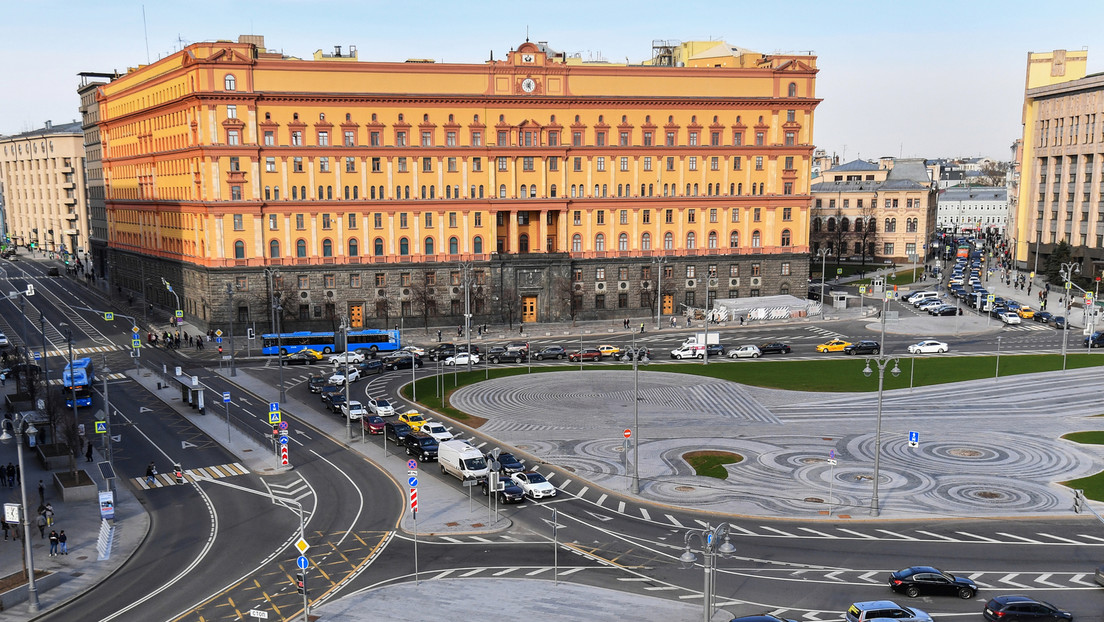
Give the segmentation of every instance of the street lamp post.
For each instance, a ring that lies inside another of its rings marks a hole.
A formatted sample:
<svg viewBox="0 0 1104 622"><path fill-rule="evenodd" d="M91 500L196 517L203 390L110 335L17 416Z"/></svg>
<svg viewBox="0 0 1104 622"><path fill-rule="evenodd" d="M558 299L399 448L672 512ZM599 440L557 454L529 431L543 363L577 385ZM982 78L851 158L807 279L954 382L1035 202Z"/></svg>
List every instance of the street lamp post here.
<svg viewBox="0 0 1104 622"><path fill-rule="evenodd" d="M885 370L889 363L893 362L892 374L896 377L901 373L898 365L899 359L895 357L889 359L885 355L886 348L885 339L886 305L893 293L886 291L883 300L883 308L881 316L881 337L877 358L866 358L866 365L861 372L868 377L872 374L871 363L876 365L878 372L878 387L877 410L874 462L873 489L870 510L871 516L879 516L880 512L879 501L880 459L883 398Z"/></svg>
<svg viewBox="0 0 1104 622"><path fill-rule="evenodd" d="M236 376L235 358L234 329L233 289L231 284L227 282L226 289L228 300L229 325L230 331L230 376Z"/></svg>
<svg viewBox="0 0 1104 622"><path fill-rule="evenodd" d="M1071 282L1074 274L1080 274L1081 268L1079 262L1070 262L1062 263L1060 268L1059 273L1064 283L1064 293L1063 314L1065 318L1062 328L1062 351L1063 365L1062 370L1066 369L1067 346L1069 325L1070 320L1069 311L1072 307L1070 299L1073 286L1082 292L1085 291Z"/></svg>
<svg viewBox="0 0 1104 622"><path fill-rule="evenodd" d="M22 505L21 512L23 531L25 562L28 575L28 612L33 614L38 612L40 607L35 577L31 544L30 522L27 510L28 506L26 487L26 481L23 456L23 440L25 434L33 440L38 431L23 413L15 413L11 419L0 419L0 441L6 442L12 439L12 432L15 436L17 447L17 459L21 475L20 480L20 489Z"/></svg>
<svg viewBox="0 0 1104 622"><path fill-rule="evenodd" d="M279 270L272 268L265 268L266 276L268 280L269 292L271 296L272 318L272 326L277 338L277 357L279 362L280 386L279 401L282 403L286 401L284 378L284 367L282 358L282 341L281 341L279 320L283 310L279 298L274 291L273 286L273 278L279 276Z"/></svg>
<svg viewBox="0 0 1104 622"><path fill-rule="evenodd" d="M827 247L818 248L817 255L821 258L822 264L821 280L820 289L820 301L823 310L824 302L824 290L826 278L826 260L827 256L831 255L831 250Z"/></svg>
<svg viewBox="0 0 1104 622"><path fill-rule="evenodd" d="M180 302L179 301L179 297L174 290L169 282L162 276L161 280L168 292L172 293L176 302L176 306L173 313L174 323L176 320L176 315L175 310L181 310Z"/></svg>
<svg viewBox="0 0 1104 622"><path fill-rule="evenodd" d="M691 551L690 544L691 538L697 538L700 545L699 552L704 556L702 562L704 573L703 596L703 622L710 622L713 612L714 577L716 570L716 557L721 556L727 556L736 552L736 548L729 540L730 525L726 522L714 527L707 524L705 529L691 530L685 534L684 545L684 552L679 558L680 565L685 569L692 567L698 557Z"/></svg>
<svg viewBox="0 0 1104 622"><path fill-rule="evenodd" d="M652 263L656 264L658 273L658 286L655 294L656 298L656 330L661 330L661 324L662 290L662 282L664 266L666 262L666 256L661 256L653 259Z"/></svg>

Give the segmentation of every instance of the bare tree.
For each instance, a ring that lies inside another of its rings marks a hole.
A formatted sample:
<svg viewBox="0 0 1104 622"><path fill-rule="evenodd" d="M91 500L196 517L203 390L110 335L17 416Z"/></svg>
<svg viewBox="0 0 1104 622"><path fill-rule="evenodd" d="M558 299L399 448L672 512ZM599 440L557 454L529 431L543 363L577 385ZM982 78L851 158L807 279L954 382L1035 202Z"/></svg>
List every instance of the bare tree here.
<svg viewBox="0 0 1104 622"><path fill-rule="evenodd" d="M423 274L421 279L413 278L410 288L411 295L412 312L421 314L423 321L423 327L428 333L428 317L436 308L435 288L428 283L428 275Z"/></svg>
<svg viewBox="0 0 1104 622"><path fill-rule="evenodd" d="M79 424L71 406L66 404L66 399L72 399L71 394L63 387L59 386L49 390L50 398L47 402L45 414L50 427L53 432L55 445L64 449L69 457L69 470L72 477L76 477L77 458L80 454L82 441L79 431Z"/></svg>
<svg viewBox="0 0 1104 622"><path fill-rule="evenodd" d="M876 244L877 230L877 218L876 220L877 206L873 200L867 205L860 206L855 225L856 235L860 240L861 248L860 252L861 256L861 263L860 274L865 277L865 272L866 260L868 255L873 259L874 253L870 251L870 245Z"/></svg>
<svg viewBox="0 0 1104 622"><path fill-rule="evenodd" d="M577 298L574 291L573 284L570 278L563 276L557 276L553 278L551 286L551 293L554 300L565 301L569 301L569 315L574 325L578 313L577 304Z"/></svg>
<svg viewBox="0 0 1104 622"><path fill-rule="evenodd" d="M1005 185L1007 172L1006 171L1006 164L994 162L983 166L978 177L974 178L969 184L974 185L996 187L1000 187Z"/></svg>
<svg viewBox="0 0 1104 622"><path fill-rule="evenodd" d="M499 293L499 310L507 323L510 329L512 329L512 324L516 316L517 311L520 304L517 291L513 286L507 285Z"/></svg>

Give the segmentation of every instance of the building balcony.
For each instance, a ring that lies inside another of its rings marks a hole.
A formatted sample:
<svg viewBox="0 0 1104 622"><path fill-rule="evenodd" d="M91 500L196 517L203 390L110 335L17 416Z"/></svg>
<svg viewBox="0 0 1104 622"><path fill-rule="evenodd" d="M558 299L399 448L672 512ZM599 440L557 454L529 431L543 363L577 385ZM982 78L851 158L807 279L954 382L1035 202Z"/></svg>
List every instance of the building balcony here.
<svg viewBox="0 0 1104 622"><path fill-rule="evenodd" d="M63 204L67 206L72 206L76 205L77 201L77 197L66 197L62 199Z"/></svg>
<svg viewBox="0 0 1104 622"><path fill-rule="evenodd" d="M67 190L75 190L76 186L75 182L71 181L67 181L69 182L63 182L61 185L62 189Z"/></svg>

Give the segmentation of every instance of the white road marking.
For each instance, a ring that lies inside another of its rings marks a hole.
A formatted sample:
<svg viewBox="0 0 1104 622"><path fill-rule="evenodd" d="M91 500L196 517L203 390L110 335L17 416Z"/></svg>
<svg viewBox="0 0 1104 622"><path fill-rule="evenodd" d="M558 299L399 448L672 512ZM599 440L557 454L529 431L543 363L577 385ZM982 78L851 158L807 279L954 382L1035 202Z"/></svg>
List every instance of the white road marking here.
<svg viewBox="0 0 1104 622"><path fill-rule="evenodd" d="M1032 539L1017 535L1004 532L998 532L995 534L1018 540L1028 543L1033 544L1044 544L1037 540Z"/></svg>
<svg viewBox="0 0 1104 622"><path fill-rule="evenodd" d="M598 499L596 502L596 505L602 506L604 502L608 496L607 494L602 494Z"/></svg>
<svg viewBox="0 0 1104 622"><path fill-rule="evenodd" d="M1099 537L1086 534L1077 534L1081 537L1088 539L1104 542L1104 538Z"/></svg>
<svg viewBox="0 0 1104 622"><path fill-rule="evenodd" d="M843 528L839 528L839 532L840 531L854 535L864 539L876 539L876 537L871 535Z"/></svg>
<svg viewBox="0 0 1104 622"><path fill-rule="evenodd" d="M470 577L483 571L483 570L484 569L480 568L479 569L475 569L459 575L462 578Z"/></svg>
<svg viewBox="0 0 1104 622"><path fill-rule="evenodd" d="M838 539L838 537L830 535L829 534L805 527L800 527L799 529L825 538L832 539Z"/></svg>
<svg viewBox="0 0 1104 622"><path fill-rule="evenodd" d="M501 576L512 572L520 569L516 567L507 568L495 573L491 576Z"/></svg>
<svg viewBox="0 0 1104 622"><path fill-rule="evenodd" d="M967 537L972 538L983 541L993 543L999 543L1000 541L998 540L974 534L967 532L958 531L957 534Z"/></svg>
<svg viewBox="0 0 1104 622"><path fill-rule="evenodd" d="M948 541L956 541L956 539L941 534L937 534L929 531L917 530L917 534L918 533L930 536L941 540Z"/></svg>
<svg viewBox="0 0 1104 622"><path fill-rule="evenodd" d="M917 540L915 538L894 532L886 530L881 529L877 529L876 531L904 540Z"/></svg>
<svg viewBox="0 0 1104 622"><path fill-rule="evenodd" d="M1082 573L1080 574L1076 574L1070 579L1071 583L1075 583L1084 585L1095 586L1095 582L1087 582L1082 580L1087 574Z"/></svg>
<svg viewBox="0 0 1104 622"><path fill-rule="evenodd" d="M527 573L526 574L525 576L533 576L546 572L552 568L546 567L542 568L540 568Z"/></svg>
<svg viewBox="0 0 1104 622"><path fill-rule="evenodd" d="M585 567L577 567L564 570L559 572L560 576L570 575L585 569Z"/></svg>
<svg viewBox="0 0 1104 622"><path fill-rule="evenodd" d="M618 503L618 508L617 512L623 514L624 514L626 506L625 502L622 501Z"/></svg>
<svg viewBox="0 0 1104 622"><path fill-rule="evenodd" d="M645 520L651 520L650 514L648 512L645 508L641 507L640 506L639 510Z"/></svg>
<svg viewBox="0 0 1104 622"><path fill-rule="evenodd" d="M1053 573L1044 573L1035 579L1035 582L1048 586L1058 588L1066 587L1065 586L1046 581L1051 577Z"/></svg>
<svg viewBox="0 0 1104 622"><path fill-rule="evenodd" d="M783 537L791 538L798 537L794 534L768 526L760 525L759 528L765 530L774 532L778 534Z"/></svg>
<svg viewBox="0 0 1104 622"><path fill-rule="evenodd" d="M1079 545L1083 543L1070 539L1057 536L1051 534L1041 533L1036 534L1042 537L1051 538L1055 540L1072 544L1077 544Z"/></svg>
<svg viewBox="0 0 1104 622"><path fill-rule="evenodd" d="M1002 577L999 581L1000 583L1018 588L1026 589L1028 586L1017 583L1013 581L1021 573L1009 573Z"/></svg>
<svg viewBox="0 0 1104 622"><path fill-rule="evenodd" d="M674 525L678 527L682 528L685 526L680 522L673 516L669 514L665 514L665 517Z"/></svg>
<svg viewBox="0 0 1104 622"><path fill-rule="evenodd" d="M580 490L576 495L578 497L583 497L589 490L589 486L583 486Z"/></svg>

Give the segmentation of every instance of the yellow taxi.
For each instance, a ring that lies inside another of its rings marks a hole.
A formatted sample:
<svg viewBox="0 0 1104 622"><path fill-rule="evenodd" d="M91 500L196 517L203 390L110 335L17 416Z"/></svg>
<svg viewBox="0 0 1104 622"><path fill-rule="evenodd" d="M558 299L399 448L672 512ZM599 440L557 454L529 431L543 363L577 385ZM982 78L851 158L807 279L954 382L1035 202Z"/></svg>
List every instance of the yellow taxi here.
<svg viewBox="0 0 1104 622"><path fill-rule="evenodd" d="M597 348L601 353L603 357L613 357L617 356L621 352L620 348L612 345L607 344L605 345L601 345Z"/></svg>
<svg viewBox="0 0 1104 622"><path fill-rule="evenodd" d="M398 420L399 422L406 423L414 431L421 431L422 428L427 422L423 415L422 415L416 411L409 411L399 415Z"/></svg>
<svg viewBox="0 0 1104 622"><path fill-rule="evenodd" d="M835 352L841 352L845 350L845 348L851 345L851 343L837 338L816 346L816 352L820 353Z"/></svg>
<svg viewBox="0 0 1104 622"><path fill-rule="evenodd" d="M324 355L316 350L309 348L305 348L299 351L302 355L307 356L311 358L316 361L322 360Z"/></svg>
<svg viewBox="0 0 1104 622"><path fill-rule="evenodd" d="M1025 319L1033 319L1035 313L1030 307L1022 306L1016 311L1020 318Z"/></svg>

